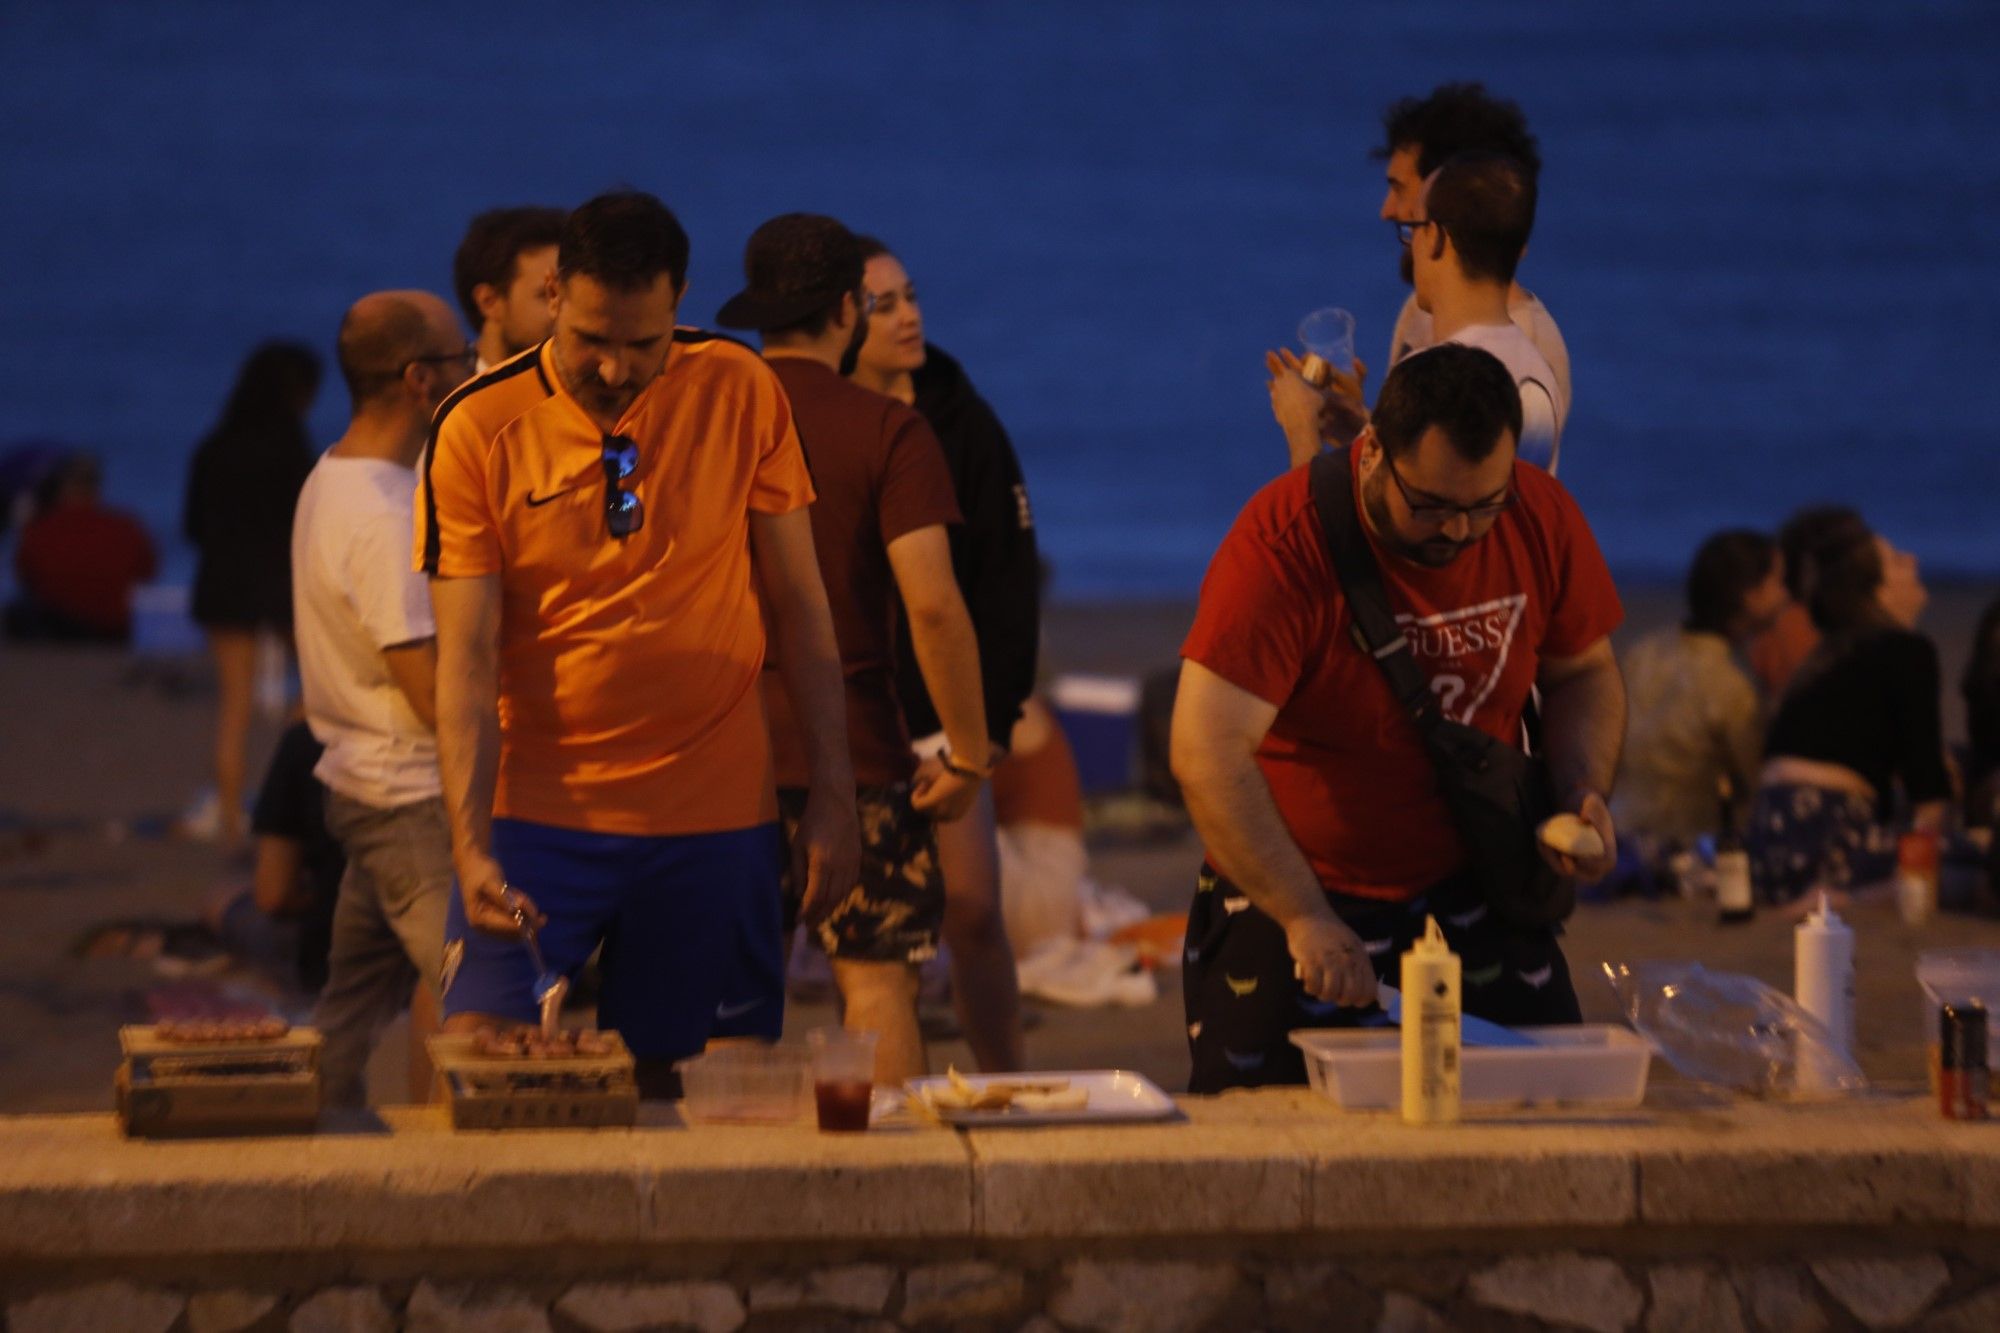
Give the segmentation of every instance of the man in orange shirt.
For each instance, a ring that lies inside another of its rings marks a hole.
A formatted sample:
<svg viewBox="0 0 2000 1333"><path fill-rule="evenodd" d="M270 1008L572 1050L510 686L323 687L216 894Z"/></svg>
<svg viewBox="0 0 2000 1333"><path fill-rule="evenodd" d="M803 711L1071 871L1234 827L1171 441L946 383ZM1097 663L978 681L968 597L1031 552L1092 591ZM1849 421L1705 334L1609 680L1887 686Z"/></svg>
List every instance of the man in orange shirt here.
<svg viewBox="0 0 2000 1333"><path fill-rule="evenodd" d="M784 392L755 353L729 340L674 325L689 256L686 235L670 211L649 195L620 192L589 201L565 222L550 290L552 338L460 388L437 414L420 502L417 558L430 575L439 646L439 754L460 889L447 931L443 1004L450 1030L534 1017L539 979L518 935L517 912L536 928L549 969L569 973L605 943L601 1017L639 1057L644 1088L672 1087L659 1071L718 1037L777 1038L782 1024L780 841L769 740L758 688L768 614L807 752L810 793L792 859L809 899L854 881L860 852L839 657L806 509L814 494Z"/></svg>

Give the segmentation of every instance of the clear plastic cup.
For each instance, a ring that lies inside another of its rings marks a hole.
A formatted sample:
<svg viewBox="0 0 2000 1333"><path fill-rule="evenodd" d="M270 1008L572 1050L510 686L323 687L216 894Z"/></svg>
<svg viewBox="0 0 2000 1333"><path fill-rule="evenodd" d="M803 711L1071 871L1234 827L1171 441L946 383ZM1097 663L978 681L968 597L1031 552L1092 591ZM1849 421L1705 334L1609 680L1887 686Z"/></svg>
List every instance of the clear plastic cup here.
<svg viewBox="0 0 2000 1333"><path fill-rule="evenodd" d="M873 1075L878 1034L871 1031L851 1031L841 1028L818 1028L808 1034L819 1128L823 1131L856 1132L868 1129L873 1087Z"/></svg>
<svg viewBox="0 0 2000 1333"><path fill-rule="evenodd" d="M1301 320L1297 332L1299 341L1307 353L1304 370L1307 379L1319 385L1325 385L1329 368L1351 374L1354 363L1354 317L1345 308L1330 307L1312 311Z"/></svg>

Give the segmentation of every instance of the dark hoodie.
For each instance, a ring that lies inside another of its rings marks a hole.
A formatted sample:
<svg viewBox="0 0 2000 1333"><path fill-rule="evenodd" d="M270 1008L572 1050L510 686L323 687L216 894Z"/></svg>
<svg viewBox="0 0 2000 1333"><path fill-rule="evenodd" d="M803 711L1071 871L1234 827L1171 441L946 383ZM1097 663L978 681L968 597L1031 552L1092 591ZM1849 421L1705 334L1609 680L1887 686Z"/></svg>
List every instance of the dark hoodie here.
<svg viewBox="0 0 2000 1333"><path fill-rule="evenodd" d="M948 529L954 571L977 636L988 731L994 743L1005 746L1024 703L1035 688L1039 635L1040 565L1031 512L1019 461L999 419L974 387L959 363L934 345L926 344L926 363L914 373L915 407L927 420L942 444L964 522ZM904 615L899 617L897 683L911 736L923 738L942 727L922 680Z"/></svg>

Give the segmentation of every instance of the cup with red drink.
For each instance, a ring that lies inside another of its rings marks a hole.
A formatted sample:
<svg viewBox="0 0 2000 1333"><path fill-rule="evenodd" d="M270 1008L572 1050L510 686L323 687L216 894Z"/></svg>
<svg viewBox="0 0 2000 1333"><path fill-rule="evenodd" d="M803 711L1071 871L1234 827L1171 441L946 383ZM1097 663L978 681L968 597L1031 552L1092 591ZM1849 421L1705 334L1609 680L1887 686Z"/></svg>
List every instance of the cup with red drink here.
<svg viewBox="0 0 2000 1333"><path fill-rule="evenodd" d="M808 1034L819 1128L823 1131L844 1132L865 1131L869 1126L877 1036L873 1031L852 1031L841 1028L819 1028Z"/></svg>

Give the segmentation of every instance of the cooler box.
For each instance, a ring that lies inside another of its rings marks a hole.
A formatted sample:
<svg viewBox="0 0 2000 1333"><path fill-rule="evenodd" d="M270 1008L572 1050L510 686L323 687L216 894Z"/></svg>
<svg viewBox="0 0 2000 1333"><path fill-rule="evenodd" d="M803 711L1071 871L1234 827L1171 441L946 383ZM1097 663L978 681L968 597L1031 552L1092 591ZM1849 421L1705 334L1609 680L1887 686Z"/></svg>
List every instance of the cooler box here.
<svg viewBox="0 0 2000 1333"><path fill-rule="evenodd" d="M1072 674L1055 677L1047 696L1073 751L1083 792L1090 794L1127 791L1133 786L1137 746L1141 683L1137 678Z"/></svg>

